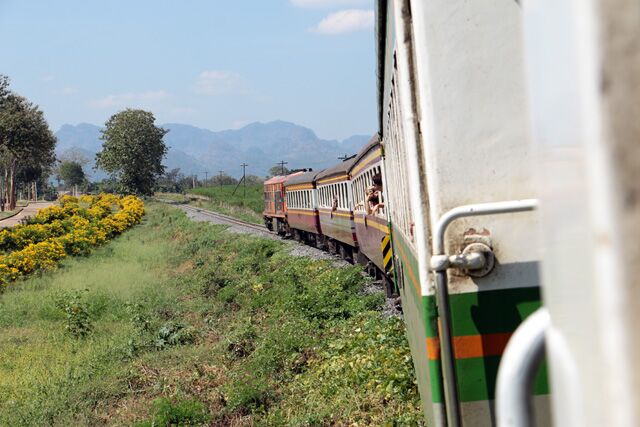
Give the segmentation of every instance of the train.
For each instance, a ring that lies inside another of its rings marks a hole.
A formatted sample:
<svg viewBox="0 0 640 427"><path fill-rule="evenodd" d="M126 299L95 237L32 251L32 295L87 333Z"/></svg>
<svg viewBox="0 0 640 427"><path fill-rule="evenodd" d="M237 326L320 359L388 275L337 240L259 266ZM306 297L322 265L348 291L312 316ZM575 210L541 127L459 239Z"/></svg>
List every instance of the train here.
<svg viewBox="0 0 640 427"><path fill-rule="evenodd" d="M340 256L348 262L362 264L370 275L382 281L388 298L398 294L392 276L392 255L390 233L387 215L384 205L384 191L378 192L380 208L374 213L367 213L367 192L377 176L383 181L382 150L379 136L375 135L356 155L347 158L333 167L318 171L306 170L295 171L285 176L275 176L264 182L264 209L263 216L266 228L280 235L287 236Z"/></svg>
<svg viewBox="0 0 640 427"><path fill-rule="evenodd" d="M637 125L640 65L640 6L631 0L602 1L559 1L375 0L378 132L357 155L323 171L301 171L265 182L265 220L268 227L365 265L371 274L385 281L388 296L399 295L426 421L428 426L635 426L640 418L640 329L636 327L640 310L638 279L640 223L640 129ZM361 206L375 175L382 177L381 208L372 213Z"/></svg>

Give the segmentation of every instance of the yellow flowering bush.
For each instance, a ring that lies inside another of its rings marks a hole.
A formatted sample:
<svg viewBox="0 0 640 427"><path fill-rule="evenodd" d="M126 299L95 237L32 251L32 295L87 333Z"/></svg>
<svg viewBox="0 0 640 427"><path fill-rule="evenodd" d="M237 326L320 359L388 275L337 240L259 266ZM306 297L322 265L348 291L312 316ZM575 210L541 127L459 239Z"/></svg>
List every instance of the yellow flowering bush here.
<svg viewBox="0 0 640 427"><path fill-rule="evenodd" d="M118 197L110 194L101 194L97 196L82 196L78 198L65 196L60 199L60 206L55 205L42 210L26 224L6 229L0 231L0 270L0 291L10 282L39 270L55 269L61 259L67 256L88 254L92 248L103 243L138 223L144 214L144 203L135 196Z"/></svg>

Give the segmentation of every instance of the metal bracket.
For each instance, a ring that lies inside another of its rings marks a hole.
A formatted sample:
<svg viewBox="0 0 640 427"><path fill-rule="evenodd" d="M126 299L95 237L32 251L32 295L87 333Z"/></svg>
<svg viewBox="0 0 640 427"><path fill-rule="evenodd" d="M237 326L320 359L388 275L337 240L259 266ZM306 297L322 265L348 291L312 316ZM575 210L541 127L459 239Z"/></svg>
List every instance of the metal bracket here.
<svg viewBox="0 0 640 427"><path fill-rule="evenodd" d="M495 258L490 247L482 243L472 243L464 248L462 253L453 255L433 255L430 260L430 269L433 271L444 271L450 268L462 270L467 274L474 277L482 277L488 274L493 268L495 264Z"/></svg>

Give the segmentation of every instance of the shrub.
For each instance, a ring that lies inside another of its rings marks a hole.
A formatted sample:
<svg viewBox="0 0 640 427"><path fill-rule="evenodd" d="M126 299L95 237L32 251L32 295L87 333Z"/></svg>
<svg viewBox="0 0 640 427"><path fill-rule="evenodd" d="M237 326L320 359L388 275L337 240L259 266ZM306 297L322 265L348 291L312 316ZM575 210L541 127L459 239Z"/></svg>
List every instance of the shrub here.
<svg viewBox="0 0 640 427"><path fill-rule="evenodd" d="M173 322L168 322L159 329L154 342L156 349L161 350L171 346L193 343L196 338L196 332L193 328L181 323Z"/></svg>
<svg viewBox="0 0 640 427"><path fill-rule="evenodd" d="M67 256L88 254L92 248L121 233L139 222L144 214L144 206L141 200L132 196L122 198L112 195L102 195L96 196L83 196L81 202L89 208L81 207L78 199L67 196L60 199L60 206L52 206L41 210L29 223L0 231L0 249L6 254L0 257L0 291L9 283L39 270L53 269L58 265L58 261Z"/></svg>
<svg viewBox="0 0 640 427"><path fill-rule="evenodd" d="M195 400L180 400L173 402L166 398L160 398L153 402L154 415L152 421L140 424L141 427L180 426L190 426L205 425L209 422L211 418L205 405Z"/></svg>
<svg viewBox="0 0 640 427"><path fill-rule="evenodd" d="M66 315L66 331L76 338L85 338L92 330L87 306L82 297L81 291L74 291L76 292L62 293L56 300L56 307L63 311ZM86 293L88 290L84 290Z"/></svg>

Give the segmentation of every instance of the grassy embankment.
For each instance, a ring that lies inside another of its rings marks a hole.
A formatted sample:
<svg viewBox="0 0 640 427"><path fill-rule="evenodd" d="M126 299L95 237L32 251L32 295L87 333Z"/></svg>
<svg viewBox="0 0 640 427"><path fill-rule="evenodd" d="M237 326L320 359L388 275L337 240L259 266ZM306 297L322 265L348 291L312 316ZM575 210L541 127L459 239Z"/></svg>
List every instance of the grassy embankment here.
<svg viewBox="0 0 640 427"><path fill-rule="evenodd" d="M409 353L400 319L383 319L376 309L382 301L381 295L362 295L363 278L356 267L334 268L329 263L290 257L285 243L226 233L223 227L191 222L181 213L167 206L149 205L145 222L85 258L65 260L61 270L22 281L0 296L0 425L93 425L101 423L125 425L168 425L174 423L233 425L415 425L422 421Z"/></svg>
<svg viewBox="0 0 640 427"><path fill-rule="evenodd" d="M203 196L210 198L204 202L204 200L192 201L194 205L239 218L246 221L258 224L263 224L263 219L262 214L264 206L263 197L263 184L247 185L245 195L242 184L236 191L236 193L232 195L236 185L232 185L209 187L201 187L189 190L186 192Z"/></svg>

